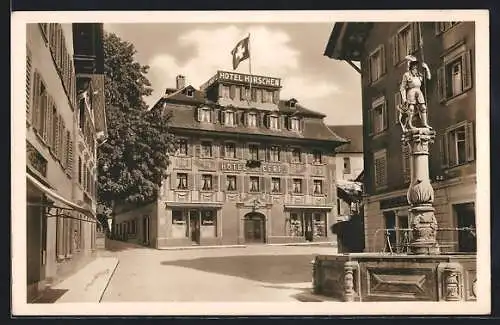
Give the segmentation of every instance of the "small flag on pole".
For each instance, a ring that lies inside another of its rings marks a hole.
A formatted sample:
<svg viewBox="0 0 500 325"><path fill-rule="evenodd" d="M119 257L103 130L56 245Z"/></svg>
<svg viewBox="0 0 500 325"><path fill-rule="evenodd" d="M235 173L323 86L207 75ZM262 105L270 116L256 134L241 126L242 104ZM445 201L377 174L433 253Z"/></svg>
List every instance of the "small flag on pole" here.
<svg viewBox="0 0 500 325"><path fill-rule="evenodd" d="M234 70L238 67L239 63L249 58L250 56L249 43L249 39L250 35L237 43L235 47L231 52L231 53L233 57L233 70Z"/></svg>

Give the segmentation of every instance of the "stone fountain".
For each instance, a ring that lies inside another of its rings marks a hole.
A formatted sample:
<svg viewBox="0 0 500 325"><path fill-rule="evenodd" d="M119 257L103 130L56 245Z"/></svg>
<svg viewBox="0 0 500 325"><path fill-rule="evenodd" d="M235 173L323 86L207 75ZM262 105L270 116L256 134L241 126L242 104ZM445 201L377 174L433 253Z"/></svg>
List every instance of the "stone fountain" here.
<svg viewBox="0 0 500 325"><path fill-rule="evenodd" d="M420 86L424 76L416 70L415 64L410 63L410 70L404 74L401 86L401 93L404 105L399 106L403 145L409 146L411 157L410 161L411 179L407 194L411 224L410 254L360 253L325 255L317 255L313 263L313 290L315 294L322 295L345 301L476 301L475 283L476 279L476 255L464 254L442 254L436 237L438 226L433 209L434 193L429 176L429 147L434 141L436 133L427 123L427 112ZM425 63L422 64L430 80L430 71ZM418 116L413 114L416 105L418 109ZM415 119L419 125L415 127Z"/></svg>

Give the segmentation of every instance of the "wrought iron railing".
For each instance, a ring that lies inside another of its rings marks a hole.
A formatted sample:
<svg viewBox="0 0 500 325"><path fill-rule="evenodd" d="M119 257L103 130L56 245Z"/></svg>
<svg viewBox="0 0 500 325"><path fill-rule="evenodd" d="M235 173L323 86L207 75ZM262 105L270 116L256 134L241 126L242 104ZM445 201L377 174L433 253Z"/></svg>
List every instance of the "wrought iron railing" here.
<svg viewBox="0 0 500 325"><path fill-rule="evenodd" d="M445 227L443 228L438 228L436 232L436 238L442 253L468 253L476 251L476 229L469 227ZM392 254L406 254L411 252L410 246L412 239L412 228L399 228L378 228L371 239L372 243L371 242L374 251Z"/></svg>

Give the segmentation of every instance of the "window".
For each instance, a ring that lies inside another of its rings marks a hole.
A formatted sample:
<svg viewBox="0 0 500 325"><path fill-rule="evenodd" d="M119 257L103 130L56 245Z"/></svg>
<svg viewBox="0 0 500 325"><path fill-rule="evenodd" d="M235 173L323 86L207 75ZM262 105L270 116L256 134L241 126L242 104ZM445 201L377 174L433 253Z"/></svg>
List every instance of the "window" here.
<svg viewBox="0 0 500 325"><path fill-rule="evenodd" d="M385 66L385 52L383 44L375 50L368 58L368 70L369 74L368 75L370 83L379 80L385 72L386 67Z"/></svg>
<svg viewBox="0 0 500 325"><path fill-rule="evenodd" d="M82 161L80 156L78 159L78 183L81 184L82 184Z"/></svg>
<svg viewBox="0 0 500 325"><path fill-rule="evenodd" d="M236 157L236 147L234 143L225 143L224 150L224 157L226 158L235 159Z"/></svg>
<svg viewBox="0 0 500 325"><path fill-rule="evenodd" d="M250 90L249 88L242 88L241 95L241 100L249 100L251 99Z"/></svg>
<svg viewBox="0 0 500 325"><path fill-rule="evenodd" d="M410 23L403 26L394 36L389 39L389 42L392 53L392 60L393 66L397 64L404 61L406 56L412 54L418 50L419 44L419 23Z"/></svg>
<svg viewBox="0 0 500 325"><path fill-rule="evenodd" d="M212 210L201 210L201 225L204 226L211 226L215 225L215 212Z"/></svg>
<svg viewBox="0 0 500 325"><path fill-rule="evenodd" d="M318 150L314 150L313 153L313 163L316 164L321 164L322 162L322 152Z"/></svg>
<svg viewBox="0 0 500 325"><path fill-rule="evenodd" d="M278 116L269 116L269 128L271 129L275 129L275 130L279 129L279 122L278 124L279 119Z"/></svg>
<svg viewBox="0 0 500 325"><path fill-rule="evenodd" d="M293 193L298 194L302 193L302 180L300 179L293 179Z"/></svg>
<svg viewBox="0 0 500 325"><path fill-rule="evenodd" d="M272 184L271 192L274 193L279 193L281 192L280 183L280 178L274 178L274 176L271 180L271 186Z"/></svg>
<svg viewBox="0 0 500 325"><path fill-rule="evenodd" d="M300 129L300 121L299 119L294 117L290 119L290 126L291 130L295 131L299 131Z"/></svg>
<svg viewBox="0 0 500 325"><path fill-rule="evenodd" d="M350 157L344 157L343 160L343 173L346 174L350 174L351 172L351 166Z"/></svg>
<svg viewBox="0 0 500 325"><path fill-rule="evenodd" d="M411 158L410 149L408 145L402 145L402 152L403 172L403 179L405 183L409 183L411 179L411 168L410 166L411 162Z"/></svg>
<svg viewBox="0 0 500 325"><path fill-rule="evenodd" d="M278 146L271 146L268 151L269 155L268 157L268 161L273 162L279 162L280 160L280 147Z"/></svg>
<svg viewBox="0 0 500 325"><path fill-rule="evenodd" d="M387 184L387 171L386 154L386 150L384 149L374 153L374 184L376 189L380 189L386 186Z"/></svg>
<svg viewBox="0 0 500 325"><path fill-rule="evenodd" d="M250 159L253 160L259 160L259 146L255 144L249 144L249 149Z"/></svg>
<svg viewBox="0 0 500 325"><path fill-rule="evenodd" d="M465 121L445 131L442 151L443 155L443 163L444 167L452 167L464 164L474 160L475 158L475 140L473 123L469 121Z"/></svg>
<svg viewBox="0 0 500 325"><path fill-rule="evenodd" d="M257 125L257 114L255 113L248 113L247 118L247 125L250 127L256 127Z"/></svg>
<svg viewBox="0 0 500 325"><path fill-rule="evenodd" d="M293 212L290 213L290 218L288 230L289 232L289 236L297 237L302 236L304 235L302 222L303 217L301 213Z"/></svg>
<svg viewBox="0 0 500 325"><path fill-rule="evenodd" d="M226 179L226 181L227 187L226 185L227 191L235 191L237 190L236 183L236 176L234 175L228 175Z"/></svg>
<svg viewBox="0 0 500 325"><path fill-rule="evenodd" d="M255 89L255 101L259 103L263 101L263 94L262 96L263 91L260 89Z"/></svg>
<svg viewBox="0 0 500 325"><path fill-rule="evenodd" d="M186 173L178 173L177 176L177 189L184 190L186 190L188 187L187 181L188 181Z"/></svg>
<svg viewBox="0 0 500 325"><path fill-rule="evenodd" d="M292 163L301 163L301 150L298 148L292 148Z"/></svg>
<svg viewBox="0 0 500 325"><path fill-rule="evenodd" d="M445 32L450 29L454 26L460 22L436 22L434 23L435 31L435 35L440 35L440 34Z"/></svg>
<svg viewBox="0 0 500 325"><path fill-rule="evenodd" d="M207 191L213 190L212 189L212 175L209 175L206 174L202 175L202 190Z"/></svg>
<svg viewBox="0 0 500 325"><path fill-rule="evenodd" d="M202 108L198 110L200 115L199 120L201 122L211 123L211 110L208 108Z"/></svg>
<svg viewBox="0 0 500 325"><path fill-rule="evenodd" d="M227 99L231 98L230 97L230 87L228 86L223 85L221 88L222 96L222 98Z"/></svg>
<svg viewBox="0 0 500 325"><path fill-rule="evenodd" d="M383 132L387 127L387 109L385 97L380 97L372 102L372 108L369 112L370 116L371 128L371 134L377 134Z"/></svg>
<svg viewBox="0 0 500 325"><path fill-rule="evenodd" d="M234 126L235 124L235 113L232 111L226 111L224 115L225 117L224 123L225 125Z"/></svg>
<svg viewBox="0 0 500 325"><path fill-rule="evenodd" d="M187 89L186 94L188 97L193 97L194 93L194 90L192 89Z"/></svg>
<svg viewBox="0 0 500 325"><path fill-rule="evenodd" d="M207 141L203 141L201 144L201 157L205 158L209 158L212 157L212 143Z"/></svg>
<svg viewBox="0 0 500 325"><path fill-rule="evenodd" d="M471 51L466 49L465 46L460 46L448 54L444 59L444 63L438 68L437 75L438 96L441 102L459 95L467 91L472 88L472 73Z"/></svg>
<svg viewBox="0 0 500 325"><path fill-rule="evenodd" d="M252 192L259 192L259 177L255 176L250 176L250 186L249 191Z"/></svg>
<svg viewBox="0 0 500 325"><path fill-rule="evenodd" d="M313 236L318 237L323 237L327 236L326 227L326 214L324 213L314 213L313 216Z"/></svg>
<svg viewBox="0 0 500 325"><path fill-rule="evenodd" d="M317 195L323 194L322 181L323 180L314 180L313 183L314 188L313 191L314 194Z"/></svg>
<svg viewBox="0 0 500 325"><path fill-rule="evenodd" d="M188 143L187 139L179 139L178 141L179 151L179 155L186 156L188 152Z"/></svg>
<svg viewBox="0 0 500 325"><path fill-rule="evenodd" d="M184 225L186 222L182 212L182 210L172 210L172 224L175 225Z"/></svg>
<svg viewBox="0 0 500 325"><path fill-rule="evenodd" d="M234 88L234 98L239 100L241 97L241 92L242 88L237 86L235 87Z"/></svg>

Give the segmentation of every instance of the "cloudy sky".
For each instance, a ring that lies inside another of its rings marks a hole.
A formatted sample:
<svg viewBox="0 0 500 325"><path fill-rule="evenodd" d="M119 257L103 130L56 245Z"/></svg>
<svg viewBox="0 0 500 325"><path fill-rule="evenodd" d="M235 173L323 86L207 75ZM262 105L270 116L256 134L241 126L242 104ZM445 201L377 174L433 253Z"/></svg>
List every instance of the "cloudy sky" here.
<svg viewBox="0 0 500 325"><path fill-rule="evenodd" d="M306 107L326 114L325 123L338 125L361 124L361 91L359 74L345 62L330 59L323 55L330 34L334 23L268 23L264 24L180 23L104 24L105 31L116 33L120 38L133 43L137 51L136 59L142 64L148 64L151 68L148 77L154 88L153 95L145 99L149 105L157 101L167 87L175 87L175 76L179 74L185 75L188 83L197 88L219 70L232 71L232 57L230 53L236 43L250 33L251 39L252 73L282 78L282 98L295 98ZM249 73L248 60L241 63L236 72Z"/></svg>

